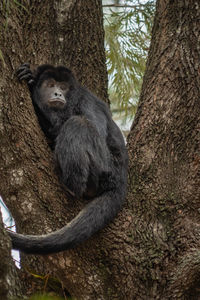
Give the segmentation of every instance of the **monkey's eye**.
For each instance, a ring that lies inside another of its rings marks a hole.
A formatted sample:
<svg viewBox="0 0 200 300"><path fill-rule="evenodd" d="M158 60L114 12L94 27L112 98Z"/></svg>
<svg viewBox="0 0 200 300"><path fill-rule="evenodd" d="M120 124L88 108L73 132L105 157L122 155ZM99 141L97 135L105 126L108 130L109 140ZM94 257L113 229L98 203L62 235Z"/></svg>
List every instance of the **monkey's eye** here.
<svg viewBox="0 0 200 300"><path fill-rule="evenodd" d="M47 86L50 87L54 87L55 85L55 80L51 79L53 80L49 80L47 83Z"/></svg>
<svg viewBox="0 0 200 300"><path fill-rule="evenodd" d="M61 82L60 85L59 85L62 90L67 90L68 88L68 84L64 82Z"/></svg>

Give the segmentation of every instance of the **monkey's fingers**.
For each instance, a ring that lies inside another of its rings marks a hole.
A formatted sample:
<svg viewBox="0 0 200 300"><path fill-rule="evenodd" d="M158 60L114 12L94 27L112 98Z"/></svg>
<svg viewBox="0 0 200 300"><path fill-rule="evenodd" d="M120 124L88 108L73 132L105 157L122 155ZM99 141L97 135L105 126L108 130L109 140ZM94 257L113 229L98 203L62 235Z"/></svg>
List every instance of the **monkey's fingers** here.
<svg viewBox="0 0 200 300"><path fill-rule="evenodd" d="M21 73L22 75L26 73L31 73L32 75L32 71L28 68L26 67L19 67L16 72L16 74L19 76Z"/></svg>
<svg viewBox="0 0 200 300"><path fill-rule="evenodd" d="M30 64L28 63L24 63L18 67L17 70L26 68L30 69Z"/></svg>
<svg viewBox="0 0 200 300"><path fill-rule="evenodd" d="M32 73L22 72L24 73L19 74L18 77L19 80L26 80L27 82L32 79L33 81L33 78Z"/></svg>
<svg viewBox="0 0 200 300"><path fill-rule="evenodd" d="M34 82L34 78L31 70L26 67L21 67L17 70L16 74L17 72L17 76L20 81L25 80L28 84L32 84Z"/></svg>
<svg viewBox="0 0 200 300"><path fill-rule="evenodd" d="M17 74L24 70L28 70L31 71L30 68L30 64L26 63L21 65L17 68L16 73Z"/></svg>
<svg viewBox="0 0 200 300"><path fill-rule="evenodd" d="M33 74L25 74L21 76L18 76L18 79L21 81L25 80L26 81L28 85L30 85L34 83L34 79L32 75Z"/></svg>

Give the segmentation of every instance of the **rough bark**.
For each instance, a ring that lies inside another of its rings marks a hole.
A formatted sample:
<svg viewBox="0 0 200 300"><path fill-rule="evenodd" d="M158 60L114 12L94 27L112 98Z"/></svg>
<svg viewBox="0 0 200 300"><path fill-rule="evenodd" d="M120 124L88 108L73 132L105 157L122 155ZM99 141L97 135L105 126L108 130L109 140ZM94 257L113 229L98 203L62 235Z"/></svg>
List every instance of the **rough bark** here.
<svg viewBox="0 0 200 300"><path fill-rule="evenodd" d="M25 61L30 61L34 67L42 63L63 64L72 67L79 80L91 89L95 90L97 95L107 100L107 82L104 47L101 1L42 1L36 0L28 2L21 2L26 6L26 10L14 5L10 7L7 20L5 20L4 7L1 3L2 14L0 15L1 33L1 50L4 57L1 61L0 104L1 109L0 130L1 145L0 152L0 162L1 174L0 193L13 215L19 232L30 233L40 233L49 232L61 227L74 217L85 204L77 201L77 203L68 202L64 193L55 175L52 154L47 146L45 139L38 125L26 86L18 83L14 73L19 64ZM84 255L72 252L47 258L44 263L42 257L22 257L23 266L37 274L46 274L55 272L61 274L63 284L72 294L84 296L84 292L91 294L94 290L92 272L93 265L88 263L87 269L83 257L88 255L88 246ZM87 290L89 276L91 288ZM48 261L50 267L48 272L47 268ZM79 287L75 282L80 282ZM85 272L88 276L83 276Z"/></svg>
<svg viewBox="0 0 200 300"><path fill-rule="evenodd" d="M57 274L64 286L78 299L199 299L199 271L200 267L199 244L199 179L200 105L199 72L200 10L198 1L186 0L180 1L158 0L157 9L147 68L138 110L129 136L128 143L130 157L129 192L126 205L115 221L83 245L72 251L46 257L44 261L44 271L49 265L49 272ZM11 210L16 220L19 232L36 233L47 232L60 227L72 218L85 203L72 203L67 200L54 174L52 156L39 129L27 91L17 83L12 73L19 63L30 59L34 66L42 62L63 63L72 67L81 81L103 98L107 99L102 27L100 1L67 1L34 1L29 6L29 15L23 12L20 17L14 10L8 21L9 36L1 33L1 43L5 62L1 78L0 100L2 111L0 122L0 136L1 140L0 157L1 178L0 193ZM38 261L39 258L29 258L23 261L28 267L31 260ZM57 12L67 18L57 18Z"/></svg>
<svg viewBox="0 0 200 300"><path fill-rule="evenodd" d="M20 280L17 273L17 270L14 263L11 258L11 245L9 237L4 228L1 216L1 211L0 213L0 265L0 299L7 300L17 299L15 298L17 297L21 297L22 293L21 285Z"/></svg>
<svg viewBox="0 0 200 300"><path fill-rule="evenodd" d="M169 1L159 0L157 4L157 11L153 31L152 40L142 92L137 114L130 134L128 143L130 152L130 189L129 202L130 208L134 215L131 232L136 253L133 267L137 273L137 280L134 285L134 295L136 299L199 299L200 241L199 235L200 225L200 158L199 154L200 144L200 107L199 103L200 95L200 78L199 73L200 51L200 10L199 1Z"/></svg>

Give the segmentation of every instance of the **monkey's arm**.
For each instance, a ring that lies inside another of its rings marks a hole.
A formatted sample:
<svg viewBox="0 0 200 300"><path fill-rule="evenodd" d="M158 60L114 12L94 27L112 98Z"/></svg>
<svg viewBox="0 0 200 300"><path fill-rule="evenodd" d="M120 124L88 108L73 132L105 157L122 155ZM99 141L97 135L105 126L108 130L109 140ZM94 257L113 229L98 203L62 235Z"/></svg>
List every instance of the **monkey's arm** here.
<svg viewBox="0 0 200 300"><path fill-rule="evenodd" d="M54 139L54 134L51 133L52 129L52 126L51 121L49 118L49 113L45 114L43 112L39 107L34 99L34 95L36 87L36 81L35 76L31 70L30 68L30 64L28 63L24 63L17 69L16 74L19 80L22 81L24 80L26 82L29 89L32 101L35 111L36 115L37 115L40 126L43 131L45 135L48 139L48 143L52 148L52 142Z"/></svg>

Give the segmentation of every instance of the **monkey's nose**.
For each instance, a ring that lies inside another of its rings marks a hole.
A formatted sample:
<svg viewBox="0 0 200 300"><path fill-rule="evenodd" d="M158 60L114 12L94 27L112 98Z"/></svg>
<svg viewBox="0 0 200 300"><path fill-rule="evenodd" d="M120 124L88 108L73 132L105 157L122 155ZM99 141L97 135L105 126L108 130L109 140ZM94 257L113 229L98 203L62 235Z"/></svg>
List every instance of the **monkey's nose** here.
<svg viewBox="0 0 200 300"><path fill-rule="evenodd" d="M63 95L61 93L57 92L55 92L55 96L57 97L61 97Z"/></svg>

